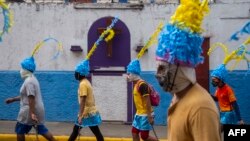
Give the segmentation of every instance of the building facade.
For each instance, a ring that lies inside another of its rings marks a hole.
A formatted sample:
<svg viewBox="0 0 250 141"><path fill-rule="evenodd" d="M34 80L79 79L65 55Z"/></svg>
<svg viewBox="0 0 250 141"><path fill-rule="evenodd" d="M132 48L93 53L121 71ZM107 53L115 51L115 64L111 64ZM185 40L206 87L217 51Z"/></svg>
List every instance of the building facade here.
<svg viewBox="0 0 250 141"><path fill-rule="evenodd" d="M132 122L134 112L133 101L131 91L132 87L131 84L126 82L126 66L130 61L136 57L139 48L145 44L160 22L165 23L169 21L179 2L178 0L152 1L138 1L134 0L124 1L109 1L105 0L89 1L41 1L31 2L27 1L21 3L11 2L10 7L14 15L14 24L9 34L3 35L3 40L0 44L0 101L0 120L15 120L18 113L19 103L8 105L4 104L4 100L9 97L18 95L22 81L19 74L20 66L20 61L31 55L34 46L40 41L48 37L53 37L60 41L63 46L63 51L57 59L51 59L56 51L56 44L50 43L43 46L35 56L37 67L35 74L40 82L43 97L46 111L46 117L47 121L74 121L78 111L77 94L77 89L78 83L74 78L74 70L76 65L83 60L87 53L91 48L103 29L109 24L109 19L116 16L120 19L114 29L117 33L110 43L102 42L90 60L91 72L90 79L92 83L97 106L104 121L113 121ZM229 46L229 51L233 50L241 44L248 36L243 36L238 42L229 41L230 36L250 20L250 0L213 0L210 4L210 12L205 19L203 26L205 31L203 35L205 37L204 50L208 50L209 46L217 42L221 42ZM156 44L153 44L141 59L142 77L156 88L160 92L161 98L160 106L156 107L155 111L156 115L156 124L161 125L166 125L167 108L170 103L171 97L168 93L162 91L156 80L154 75L156 70L155 57ZM250 80L250 75L245 72L247 66L244 61L233 71L229 73L230 77L229 84L235 89L243 119L250 124L250 106L247 101L250 97L249 93L250 89L248 83ZM214 88L210 85L209 78L210 72L219 65L224 57L223 50L218 50L205 59L206 63L206 67L201 67L197 74L204 86L210 93L214 93Z"/></svg>

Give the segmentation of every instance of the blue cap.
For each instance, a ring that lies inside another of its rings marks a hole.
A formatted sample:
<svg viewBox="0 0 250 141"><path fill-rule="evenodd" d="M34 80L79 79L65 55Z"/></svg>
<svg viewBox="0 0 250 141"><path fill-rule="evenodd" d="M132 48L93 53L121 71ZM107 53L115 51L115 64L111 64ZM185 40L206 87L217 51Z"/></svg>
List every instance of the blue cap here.
<svg viewBox="0 0 250 141"><path fill-rule="evenodd" d="M141 71L140 63L138 59L134 59L136 60L132 60L127 67L127 73L132 73L133 74L140 75Z"/></svg>
<svg viewBox="0 0 250 141"><path fill-rule="evenodd" d="M76 72L80 73L80 75L85 76L89 75L90 68L89 65L89 60L85 60L87 59L84 60L77 65L75 69L75 73Z"/></svg>
<svg viewBox="0 0 250 141"><path fill-rule="evenodd" d="M31 72L34 72L36 68L36 66L35 61L33 56L32 56L30 57L29 57L25 59L21 62L21 66L22 68L27 70Z"/></svg>
<svg viewBox="0 0 250 141"><path fill-rule="evenodd" d="M214 77L215 77L219 79L224 82L226 81L226 78L228 74L228 72L225 65L226 64L222 64L220 65L212 72L211 76Z"/></svg>

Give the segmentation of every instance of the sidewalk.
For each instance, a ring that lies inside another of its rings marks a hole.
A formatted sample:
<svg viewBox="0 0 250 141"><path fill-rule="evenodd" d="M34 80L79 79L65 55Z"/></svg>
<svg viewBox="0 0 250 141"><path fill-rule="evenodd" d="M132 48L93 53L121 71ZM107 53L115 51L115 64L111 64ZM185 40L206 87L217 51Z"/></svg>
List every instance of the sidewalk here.
<svg viewBox="0 0 250 141"><path fill-rule="evenodd" d="M125 125L124 123L118 122L104 122L100 125L100 129L105 139L105 141L132 141L131 134L131 125ZM73 128L73 123L69 122L46 122L45 124L58 141L66 141L71 133ZM16 136L14 130L16 122L17 121L10 121L0 120L0 141L14 141L16 140ZM95 141L95 139L93 133L87 128L82 128L81 133L80 140L89 141ZM154 126L156 132L158 137L161 141L166 141L167 127L165 126ZM27 141L34 141L36 140L35 132L33 128L32 131L26 137L31 139L29 140L27 138ZM43 141L43 139L39 134L39 141ZM154 136L153 132L151 131L149 135Z"/></svg>

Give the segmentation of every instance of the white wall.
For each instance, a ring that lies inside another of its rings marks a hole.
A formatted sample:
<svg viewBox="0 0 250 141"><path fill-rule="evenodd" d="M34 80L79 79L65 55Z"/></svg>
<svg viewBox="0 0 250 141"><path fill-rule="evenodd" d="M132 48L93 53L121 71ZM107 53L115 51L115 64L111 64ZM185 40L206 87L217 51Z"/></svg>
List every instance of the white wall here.
<svg viewBox="0 0 250 141"><path fill-rule="evenodd" d="M239 47L240 44L246 40L249 35L243 35L239 41L229 41L231 35L240 30L250 19L250 2L247 3L229 4L218 3L220 4L215 4L211 5L211 12L207 19L206 18L205 23L204 25L206 29L206 33L204 33L204 36L209 36L210 38L210 45L212 45L217 42L219 42L224 43L227 47L228 45L228 51L231 52L235 49ZM224 53L221 48L219 50L219 47L216 51L211 54L210 59L210 69L213 69L223 62L224 54ZM246 62L241 62L239 66L238 65L236 69L246 69L247 67ZM229 68L232 64L230 62L228 66Z"/></svg>
<svg viewBox="0 0 250 141"><path fill-rule="evenodd" d="M120 121L127 121L127 99L128 101L127 94L127 83L125 75L121 76L98 76L92 75L92 83L95 97L96 105L98 109L99 110L103 120Z"/></svg>
<svg viewBox="0 0 250 141"><path fill-rule="evenodd" d="M118 16L128 27L131 33L131 37L132 59L138 54L134 51L137 45L144 44L154 31L160 21L168 22L168 21L175 10L177 4L158 5L159 4L145 5L143 9L123 9L118 5L118 9L114 9L114 6L106 5L101 9L75 9L73 4L66 5L64 4L39 4L39 9L36 9L35 4L19 3L21 4L13 3L10 6L14 13L14 24L10 33L3 36L3 42L0 43L0 61L1 59L0 70L19 70L19 62L30 55L36 43L50 36L55 38L62 42L64 49L63 54L55 61L49 61L50 57L52 57L55 50L55 47L44 46L35 57L37 62L37 70L74 70L75 65L85 57L87 48L87 36L88 30L93 22L102 17L107 16ZM232 50L237 46L239 42L235 42L230 43L227 41L231 34L240 29L250 18L249 7L250 9L250 2L246 3L226 4L220 3L211 5L211 12L208 17L206 17L204 25L205 31L204 36L211 37L210 45L216 42L224 42L229 45L230 49L228 50ZM155 70L155 46L152 46L146 54L142 58L142 70ZM214 52L210 60L210 69L212 69L222 62L222 51L219 50L218 52ZM75 54L70 51L70 45L80 45L84 50L84 54ZM242 40L246 39L245 35ZM0 25L2 28L2 21Z"/></svg>

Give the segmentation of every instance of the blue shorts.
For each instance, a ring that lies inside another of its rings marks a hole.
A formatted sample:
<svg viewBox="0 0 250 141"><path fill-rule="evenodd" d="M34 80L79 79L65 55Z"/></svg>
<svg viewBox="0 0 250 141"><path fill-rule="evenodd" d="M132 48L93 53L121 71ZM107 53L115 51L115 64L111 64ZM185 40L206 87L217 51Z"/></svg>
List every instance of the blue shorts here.
<svg viewBox="0 0 250 141"><path fill-rule="evenodd" d="M29 133L33 126L31 125L24 124L17 122L15 129L16 134L25 134ZM41 125L37 125L38 133L39 134L45 134L49 131L48 130L42 123Z"/></svg>
<svg viewBox="0 0 250 141"><path fill-rule="evenodd" d="M88 117L82 119L82 124L80 124L82 125L78 124L78 120L75 121L75 125L82 127L99 126L97 125L100 125L102 122L102 120L100 115L99 112L95 113L97 114L91 115Z"/></svg>
<svg viewBox="0 0 250 141"><path fill-rule="evenodd" d="M220 112L220 122L223 124L237 124L237 119L234 109L233 111L225 112Z"/></svg>
<svg viewBox="0 0 250 141"><path fill-rule="evenodd" d="M134 127L139 130L144 131L148 130L152 130L152 127L148 120L148 117L145 115L135 115L132 125Z"/></svg>

